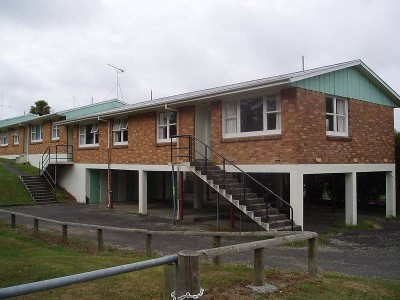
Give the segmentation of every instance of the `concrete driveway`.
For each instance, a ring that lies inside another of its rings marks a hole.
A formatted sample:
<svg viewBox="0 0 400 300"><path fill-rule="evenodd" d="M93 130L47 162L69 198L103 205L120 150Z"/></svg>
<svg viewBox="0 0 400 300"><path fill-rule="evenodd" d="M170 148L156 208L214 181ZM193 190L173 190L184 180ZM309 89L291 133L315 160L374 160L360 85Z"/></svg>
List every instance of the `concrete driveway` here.
<svg viewBox="0 0 400 300"><path fill-rule="evenodd" d="M379 222L381 229L367 230L351 230L336 234L326 242L319 246L319 266L322 271L337 272L346 274L400 280L400 221L385 221L382 217ZM61 221L128 228L141 228L155 230L207 230L206 226L186 221L178 225L173 225L170 219L148 216L142 216L125 211L113 210L93 205L63 203L38 206L16 206L3 209ZM286 247L274 247L266 250L266 266L279 269L302 271L307 271L307 248ZM211 238L183 236L154 236L153 241L153 249L162 255L175 253L181 250L195 250L211 248L212 244ZM120 247L141 250L145 250L145 238L143 234L138 234L110 232L104 231L104 242ZM253 253L242 253L237 255L223 257L223 262L252 264ZM92 240L96 240L96 231L78 228L69 228L69 234L79 237ZM250 238L223 238L222 246L250 241ZM61 232L60 226L41 221L40 228L48 230ZM17 224L25 224L31 227L34 220L17 216ZM10 223L10 215L0 212L0 220Z"/></svg>

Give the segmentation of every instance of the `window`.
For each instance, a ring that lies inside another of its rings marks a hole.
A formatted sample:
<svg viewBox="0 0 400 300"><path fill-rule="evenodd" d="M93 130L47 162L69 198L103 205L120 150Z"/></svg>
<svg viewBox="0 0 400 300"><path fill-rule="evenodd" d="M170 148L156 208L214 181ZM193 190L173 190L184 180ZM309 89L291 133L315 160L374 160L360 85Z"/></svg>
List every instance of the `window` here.
<svg viewBox="0 0 400 300"><path fill-rule="evenodd" d="M348 105L347 100L334 97L326 97L326 129L327 135L344 136L348 136Z"/></svg>
<svg viewBox="0 0 400 300"><path fill-rule="evenodd" d="M14 145L18 145L19 143L19 130L17 127L15 130L14 128L13 137L13 141Z"/></svg>
<svg viewBox="0 0 400 300"><path fill-rule="evenodd" d="M268 97L259 97L246 99L235 101L231 101L224 103L223 114L223 135L226 137L263 135L268 134L281 134L281 116L280 99L276 96L270 96Z"/></svg>
<svg viewBox="0 0 400 300"><path fill-rule="evenodd" d="M79 132L79 145L84 147L87 146L98 146L99 140L98 132L99 128L97 123L94 124L80 125Z"/></svg>
<svg viewBox="0 0 400 300"><path fill-rule="evenodd" d="M158 137L158 141L160 142L164 142L169 141L170 137L176 135L177 133L177 114L174 110L170 112L165 112L159 113L158 118L158 132L157 130Z"/></svg>
<svg viewBox="0 0 400 300"><path fill-rule="evenodd" d="M56 126L54 122L52 125L52 140L59 140L59 129L57 125Z"/></svg>
<svg viewBox="0 0 400 300"><path fill-rule="evenodd" d="M0 145L2 146L6 146L8 145L7 132L8 131L4 131L0 132Z"/></svg>
<svg viewBox="0 0 400 300"><path fill-rule="evenodd" d="M121 120L114 120L113 130L114 142L115 145L126 144L128 143L128 123L127 119L123 119Z"/></svg>
<svg viewBox="0 0 400 300"><path fill-rule="evenodd" d="M35 142L42 141L43 132L42 131L42 126L41 124L37 124L35 125L31 125L31 142Z"/></svg>

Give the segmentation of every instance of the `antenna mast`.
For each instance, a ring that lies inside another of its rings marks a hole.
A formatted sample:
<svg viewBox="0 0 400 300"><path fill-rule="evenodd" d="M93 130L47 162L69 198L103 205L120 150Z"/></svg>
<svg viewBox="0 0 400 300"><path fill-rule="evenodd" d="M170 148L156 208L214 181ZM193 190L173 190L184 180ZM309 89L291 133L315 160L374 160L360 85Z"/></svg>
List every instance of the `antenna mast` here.
<svg viewBox="0 0 400 300"><path fill-rule="evenodd" d="M1 101L0 107L1 109L0 116L0 120L3 119L3 109L4 107L8 107L11 108L11 107L9 104L8 106L3 104L3 92L2 90Z"/></svg>
<svg viewBox="0 0 400 300"><path fill-rule="evenodd" d="M116 82L117 94L117 98L116 98L118 101L118 94L119 90L120 90L122 101L123 99L122 91L119 79L119 73L123 73L125 71L122 69L117 67L110 64L106 64L109 66L113 68L116 72L116 76L117 84Z"/></svg>

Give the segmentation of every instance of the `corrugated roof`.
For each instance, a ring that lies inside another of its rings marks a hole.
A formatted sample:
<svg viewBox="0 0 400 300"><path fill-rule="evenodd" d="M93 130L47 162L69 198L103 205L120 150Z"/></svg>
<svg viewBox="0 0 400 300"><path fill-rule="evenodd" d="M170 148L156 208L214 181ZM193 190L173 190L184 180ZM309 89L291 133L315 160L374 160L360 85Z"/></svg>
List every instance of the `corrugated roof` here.
<svg viewBox="0 0 400 300"><path fill-rule="evenodd" d="M32 120L37 118L40 116L33 114L26 114L24 115L18 116L2 120L0 120L0 128L6 128L21 124L22 123L26 121Z"/></svg>
<svg viewBox="0 0 400 300"><path fill-rule="evenodd" d="M396 102L400 105L400 96L392 89L369 68L360 60L355 60L351 61L297 72L296 72L254 80L202 90L165 97L138 103L115 109L99 114L94 114L85 116L72 121L66 120L58 123L63 124L73 123L86 120L91 120L100 116L105 117L109 117L131 113L137 111L154 107L158 107L167 104L177 104L181 102L194 101L198 101L235 93L245 91L265 88L269 87L290 85L301 80L347 68L356 67L367 76L372 79L382 89Z"/></svg>

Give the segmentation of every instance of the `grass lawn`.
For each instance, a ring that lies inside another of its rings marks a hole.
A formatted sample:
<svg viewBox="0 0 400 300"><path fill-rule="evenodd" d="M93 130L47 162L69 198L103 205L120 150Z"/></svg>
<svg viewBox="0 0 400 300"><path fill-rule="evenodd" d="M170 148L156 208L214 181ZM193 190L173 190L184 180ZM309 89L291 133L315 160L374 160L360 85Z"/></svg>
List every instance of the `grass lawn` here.
<svg viewBox="0 0 400 300"><path fill-rule="evenodd" d="M0 269L1 287L41 280L144 260L142 256L136 252L110 249L98 256L95 252L96 247L94 243L74 239L70 239L69 247L59 244L60 236L49 233L42 233L37 237L32 237L31 232L19 226L17 233L10 231L6 225L0 223ZM281 290L270 296L261 296L251 293L245 286L251 284L253 272L251 267L240 265L226 265L219 267L204 263L201 267L201 285L205 290L205 295L200 299L400 299L400 283L396 281L373 279L332 274L326 274L316 277L311 277L302 273L291 273L272 270L267 271L266 281L277 286ZM29 295L28 299L76 299L161 299L162 273L162 266L145 270L80 284Z"/></svg>
<svg viewBox="0 0 400 300"><path fill-rule="evenodd" d="M13 173L12 173L1 166L0 167L0 206L6 205L27 204L35 203L34 202L28 192L27 192L19 178Z"/></svg>
<svg viewBox="0 0 400 300"><path fill-rule="evenodd" d="M39 169L29 164L30 163L18 164L16 163L11 160L3 158L0 158L0 162L3 162L11 164L13 167L30 175L38 175L39 171Z"/></svg>

